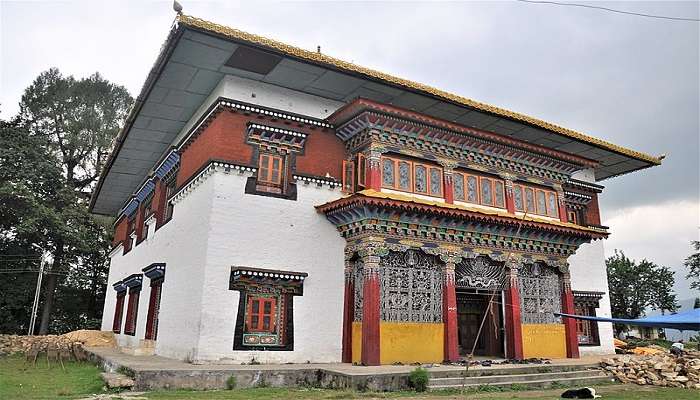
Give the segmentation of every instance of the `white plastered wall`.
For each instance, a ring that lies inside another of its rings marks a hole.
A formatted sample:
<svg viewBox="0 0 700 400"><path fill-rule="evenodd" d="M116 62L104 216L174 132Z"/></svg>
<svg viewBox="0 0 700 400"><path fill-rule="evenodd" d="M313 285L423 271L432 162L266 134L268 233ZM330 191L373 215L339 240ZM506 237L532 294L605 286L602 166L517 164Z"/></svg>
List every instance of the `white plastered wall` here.
<svg viewBox="0 0 700 400"><path fill-rule="evenodd" d="M124 256L119 249L111 256L108 286L103 315L102 330L111 330L115 308L116 294L112 287L115 282L123 279L132 274L142 273L143 268L155 262L164 262L166 266L165 279L162 290L156 353L168 357L183 359L193 358L199 336L199 329L201 314L201 301L208 234L208 225L212 200L213 184L206 180L202 185L177 204L172 219L156 231L154 226L150 225L148 238L140 243ZM116 334L118 345L122 347L138 347L144 338L150 291L150 280L144 276L138 307L137 324L135 335ZM128 297L123 309L122 330L126 319Z"/></svg>
<svg viewBox="0 0 700 400"><path fill-rule="evenodd" d="M575 254L569 258L571 278L572 290L593 291L605 292L599 303L599 307L596 310L596 316L603 317L611 317L608 281L605 263L604 244L603 240L597 240L587 244L582 244ZM595 354L614 354L614 348L613 340L614 336L612 323L598 323L600 346L579 346L580 355ZM583 170L574 174L572 178L591 183L595 183L593 170Z"/></svg>
<svg viewBox="0 0 700 400"><path fill-rule="evenodd" d="M313 184L297 183L297 201L244 193L246 176L233 172L229 174L219 171L208 178L216 188L209 228L209 237L202 303L201 331L195 360L202 361L226 359L235 362L249 362L253 359L265 363L339 362L341 357L342 337L342 317L344 289L344 241L333 224L327 221L324 215L317 213L314 206L339 198L341 190ZM228 290L231 266L241 266L307 273L302 296L294 296L293 303L294 351L233 351L233 342L239 297L239 291Z"/></svg>
<svg viewBox="0 0 700 400"><path fill-rule="evenodd" d="M234 76L225 75L177 136L174 143L178 143L183 136L187 135L197 121L217 99L221 97L275 109L288 112L320 119L326 118L345 103L322 97L304 93L270 84Z"/></svg>

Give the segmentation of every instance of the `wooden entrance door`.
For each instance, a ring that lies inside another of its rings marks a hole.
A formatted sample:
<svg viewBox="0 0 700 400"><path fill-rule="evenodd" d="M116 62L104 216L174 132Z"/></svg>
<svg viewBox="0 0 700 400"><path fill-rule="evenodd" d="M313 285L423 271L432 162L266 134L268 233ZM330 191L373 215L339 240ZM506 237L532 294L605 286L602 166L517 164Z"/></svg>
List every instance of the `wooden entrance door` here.
<svg viewBox="0 0 700 400"><path fill-rule="evenodd" d="M488 305L490 294L463 293L457 292L458 324L458 341L460 348L460 354L467 355L470 353L485 314L487 314L481 334L477 340L474 355L485 356L499 357L503 356L502 345L503 341L502 326L499 304L500 296L496 295L489 311Z"/></svg>

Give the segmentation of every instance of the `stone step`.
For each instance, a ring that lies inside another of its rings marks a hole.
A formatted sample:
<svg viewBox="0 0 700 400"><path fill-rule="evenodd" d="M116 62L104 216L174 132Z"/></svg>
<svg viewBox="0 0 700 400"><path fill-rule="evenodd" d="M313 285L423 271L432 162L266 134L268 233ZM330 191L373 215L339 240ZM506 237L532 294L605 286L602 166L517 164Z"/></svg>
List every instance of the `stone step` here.
<svg viewBox="0 0 700 400"><path fill-rule="evenodd" d="M557 385L566 387L581 386L591 386L602 383L608 383L615 380L614 379L601 373L597 376L559 378L553 379L536 379L525 381L514 381L504 380L499 382L487 383L452 384L442 384L438 385L432 384L427 385L429 390L460 389L460 388L471 389L487 386L490 387L511 388L514 386L521 388L535 389L548 388Z"/></svg>
<svg viewBox="0 0 700 400"><path fill-rule="evenodd" d="M535 380L553 380L563 378L582 377L598 377L602 375L602 370L588 370L584 371L555 372L545 373L516 374L502 375L466 377L459 377L431 378L428 384L443 385L481 384L497 383L503 381L516 382L525 382Z"/></svg>
<svg viewBox="0 0 700 400"><path fill-rule="evenodd" d="M508 365L504 366L496 365L492 367L485 367L471 368L467 371L464 369L460 370L438 371L430 371L430 378L448 378L453 377L457 378L466 376L470 377L485 376L519 375L524 374L536 374L558 372L584 371L594 369L599 369L601 365L594 363L589 364L571 365L536 364L512 365Z"/></svg>

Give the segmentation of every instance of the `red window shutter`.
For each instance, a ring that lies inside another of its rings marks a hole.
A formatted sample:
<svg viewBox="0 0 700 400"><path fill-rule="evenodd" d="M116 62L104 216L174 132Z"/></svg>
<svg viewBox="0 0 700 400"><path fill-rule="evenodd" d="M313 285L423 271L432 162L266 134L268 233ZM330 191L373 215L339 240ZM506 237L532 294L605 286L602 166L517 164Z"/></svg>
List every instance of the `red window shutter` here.
<svg viewBox="0 0 700 400"><path fill-rule="evenodd" d="M112 329L114 333L121 333L122 316L125 296L125 292L117 294L113 323L113 329Z"/></svg>
<svg viewBox="0 0 700 400"><path fill-rule="evenodd" d="M159 308L159 301L162 281L152 283L150 293L145 336L144 338L150 340L155 340L156 336L156 321L158 316Z"/></svg>

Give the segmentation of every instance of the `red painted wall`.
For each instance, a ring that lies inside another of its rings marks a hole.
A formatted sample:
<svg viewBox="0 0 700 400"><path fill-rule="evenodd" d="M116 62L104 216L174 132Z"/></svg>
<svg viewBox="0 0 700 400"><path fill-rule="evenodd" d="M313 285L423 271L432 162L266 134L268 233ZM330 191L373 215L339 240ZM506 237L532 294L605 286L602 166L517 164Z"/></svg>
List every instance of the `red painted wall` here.
<svg viewBox="0 0 700 400"><path fill-rule="evenodd" d="M598 196L596 193L587 193L592 196L592 200L588 203L586 213L586 223L594 225L600 225L601 223L600 213L599 209Z"/></svg>
<svg viewBox="0 0 700 400"><path fill-rule="evenodd" d="M112 242L113 247L124 241L126 238L128 221L126 217L122 216L116 224L114 230L114 234Z"/></svg>
<svg viewBox="0 0 700 400"><path fill-rule="evenodd" d="M296 170L291 172L319 176L323 176L327 173L336 178L341 179L342 160L345 156L345 148L341 140L329 129L289 123L285 121L264 116L247 115L228 110L218 113L207 127L182 151L180 162L180 168L177 179L178 187L186 181L211 159L219 159L241 164L254 166L253 153L255 146L246 143L247 123L252 122L302 132L308 134L305 147L304 153L296 155Z"/></svg>

